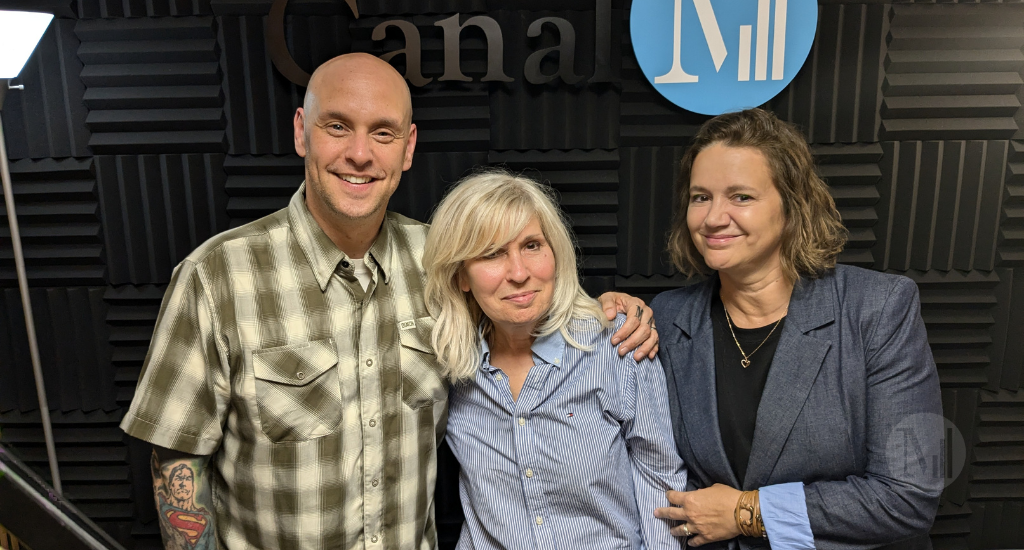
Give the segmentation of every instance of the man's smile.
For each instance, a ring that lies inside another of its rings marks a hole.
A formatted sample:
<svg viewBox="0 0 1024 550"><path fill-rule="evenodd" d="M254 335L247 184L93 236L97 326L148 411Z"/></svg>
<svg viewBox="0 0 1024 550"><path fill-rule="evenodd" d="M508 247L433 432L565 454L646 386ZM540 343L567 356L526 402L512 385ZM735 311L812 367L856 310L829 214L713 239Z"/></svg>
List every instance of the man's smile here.
<svg viewBox="0 0 1024 550"><path fill-rule="evenodd" d="M375 178L371 176L360 176L349 174L341 174L337 176L343 180L349 183L356 184L366 184L372 182Z"/></svg>

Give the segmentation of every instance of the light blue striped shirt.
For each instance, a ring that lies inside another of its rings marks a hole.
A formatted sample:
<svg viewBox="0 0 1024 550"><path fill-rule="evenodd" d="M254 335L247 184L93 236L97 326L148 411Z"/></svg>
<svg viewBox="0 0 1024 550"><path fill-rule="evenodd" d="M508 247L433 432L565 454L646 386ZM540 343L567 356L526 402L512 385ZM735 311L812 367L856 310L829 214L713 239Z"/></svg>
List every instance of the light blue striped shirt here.
<svg viewBox="0 0 1024 550"><path fill-rule="evenodd" d="M657 360L636 362L630 354L620 358L610 341L613 331L626 320L621 314L612 327L572 331L573 337L592 352L572 348L559 333L537 338L532 347L534 363L517 398L513 400L507 376L490 364L487 343L482 343L482 362L474 380L453 386L449 400L448 442L461 465L460 496L466 518L458 545L458 550L502 548L512 550L680 549L681 541L670 534L670 522L653 517L654 508L668 506L665 490L685 490L687 472L675 449L662 368Z"/></svg>

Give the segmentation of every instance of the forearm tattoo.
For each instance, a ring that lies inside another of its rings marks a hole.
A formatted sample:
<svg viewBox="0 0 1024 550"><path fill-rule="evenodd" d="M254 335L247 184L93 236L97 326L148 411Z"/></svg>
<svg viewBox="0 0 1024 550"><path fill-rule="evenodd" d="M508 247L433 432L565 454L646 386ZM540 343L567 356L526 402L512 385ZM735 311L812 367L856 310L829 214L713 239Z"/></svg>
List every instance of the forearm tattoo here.
<svg viewBox="0 0 1024 550"><path fill-rule="evenodd" d="M151 465L155 499L164 546L165 550L216 550L216 541L212 501L208 484L203 473L205 459L180 459L160 461L154 449L151 459Z"/></svg>

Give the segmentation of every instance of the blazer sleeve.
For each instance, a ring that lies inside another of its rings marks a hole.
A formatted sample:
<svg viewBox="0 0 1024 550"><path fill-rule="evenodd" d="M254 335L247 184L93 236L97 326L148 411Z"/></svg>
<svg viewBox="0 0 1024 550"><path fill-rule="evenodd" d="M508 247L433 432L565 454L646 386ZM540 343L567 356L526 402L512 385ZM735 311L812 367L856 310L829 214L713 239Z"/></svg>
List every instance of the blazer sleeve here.
<svg viewBox="0 0 1024 550"><path fill-rule="evenodd" d="M863 475L851 475L844 480L807 483L804 487L808 516L815 541L832 548L864 548L926 534L933 523L944 482L942 459L942 412L938 375L921 316L917 287L909 278L897 277L873 327L868 325L864 353L866 374L866 466Z"/></svg>

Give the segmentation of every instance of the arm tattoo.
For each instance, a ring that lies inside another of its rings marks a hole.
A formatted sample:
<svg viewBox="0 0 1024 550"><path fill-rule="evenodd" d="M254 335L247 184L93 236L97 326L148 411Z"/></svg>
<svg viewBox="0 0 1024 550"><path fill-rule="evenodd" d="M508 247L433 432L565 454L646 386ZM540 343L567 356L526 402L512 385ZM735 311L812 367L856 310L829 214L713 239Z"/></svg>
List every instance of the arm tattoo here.
<svg viewBox="0 0 1024 550"><path fill-rule="evenodd" d="M151 459L151 466L158 517L165 550L216 550L216 538L210 490L203 474L207 457L186 458L161 461L154 449Z"/></svg>

